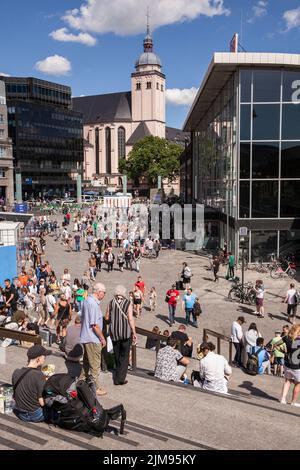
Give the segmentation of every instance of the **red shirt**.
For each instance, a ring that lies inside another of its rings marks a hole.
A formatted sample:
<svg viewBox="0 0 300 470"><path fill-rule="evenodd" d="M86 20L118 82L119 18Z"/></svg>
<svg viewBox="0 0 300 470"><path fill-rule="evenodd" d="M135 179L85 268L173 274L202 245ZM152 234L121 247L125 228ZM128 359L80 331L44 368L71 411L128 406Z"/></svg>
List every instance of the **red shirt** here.
<svg viewBox="0 0 300 470"><path fill-rule="evenodd" d="M145 291L145 283L142 281L138 282L134 285L136 286L140 289L138 290L141 290L144 295Z"/></svg>
<svg viewBox="0 0 300 470"><path fill-rule="evenodd" d="M177 297L181 295L180 294L179 291L175 290L176 289L172 289L167 292L167 296L169 296L169 299L168 304L177 306Z"/></svg>

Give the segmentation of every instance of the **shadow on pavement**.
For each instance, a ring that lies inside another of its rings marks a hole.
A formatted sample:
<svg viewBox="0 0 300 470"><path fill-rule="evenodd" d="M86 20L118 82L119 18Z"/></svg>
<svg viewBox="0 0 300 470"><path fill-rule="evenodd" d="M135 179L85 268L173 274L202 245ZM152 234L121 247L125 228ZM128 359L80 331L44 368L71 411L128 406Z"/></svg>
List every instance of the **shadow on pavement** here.
<svg viewBox="0 0 300 470"><path fill-rule="evenodd" d="M278 401L277 399L271 396L265 392L258 388L254 386L252 382L248 381L245 381L238 387L249 391L252 396L269 399L269 400Z"/></svg>

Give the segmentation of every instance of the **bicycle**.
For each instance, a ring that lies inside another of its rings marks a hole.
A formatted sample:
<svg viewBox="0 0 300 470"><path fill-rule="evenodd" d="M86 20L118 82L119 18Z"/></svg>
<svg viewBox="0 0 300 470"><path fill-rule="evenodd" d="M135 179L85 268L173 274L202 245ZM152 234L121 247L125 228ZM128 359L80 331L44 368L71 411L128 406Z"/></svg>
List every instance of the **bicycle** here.
<svg viewBox="0 0 300 470"><path fill-rule="evenodd" d="M231 301L235 301L241 303L247 303L250 305L255 305L256 301L256 295L254 290L253 285L251 282L246 283L243 287L241 283L236 283L230 290L228 294L228 299Z"/></svg>
<svg viewBox="0 0 300 470"><path fill-rule="evenodd" d="M279 265L273 267L270 271L270 276L274 279L278 279L283 278L287 276L291 279L294 279L296 275L296 266L293 262L288 262L288 266L287 266L286 270L283 269L281 264L277 264Z"/></svg>

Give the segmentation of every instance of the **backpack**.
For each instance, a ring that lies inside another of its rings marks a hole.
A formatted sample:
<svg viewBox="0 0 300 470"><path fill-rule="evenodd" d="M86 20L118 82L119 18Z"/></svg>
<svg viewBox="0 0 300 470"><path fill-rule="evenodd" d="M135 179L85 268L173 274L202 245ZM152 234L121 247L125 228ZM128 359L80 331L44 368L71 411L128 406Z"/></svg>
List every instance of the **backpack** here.
<svg viewBox="0 0 300 470"><path fill-rule="evenodd" d="M75 382L71 376L67 374L55 374L46 381L43 394L48 412L47 422L68 430L91 433L92 432L99 436L103 435L111 420L116 420L121 416L120 434L124 434L124 428L126 417L126 412L122 404L116 406L110 409L104 409L97 399L95 393L95 388L92 381L87 382L81 381Z"/></svg>
<svg viewBox="0 0 300 470"><path fill-rule="evenodd" d="M300 295L298 291L297 290L294 296L295 304L298 305L300 304Z"/></svg>
<svg viewBox="0 0 300 470"><path fill-rule="evenodd" d="M251 354L248 359L246 367L246 373L250 375L254 376L258 374L259 365L258 361L258 357L259 353L264 349L262 348L261 348L256 352Z"/></svg>

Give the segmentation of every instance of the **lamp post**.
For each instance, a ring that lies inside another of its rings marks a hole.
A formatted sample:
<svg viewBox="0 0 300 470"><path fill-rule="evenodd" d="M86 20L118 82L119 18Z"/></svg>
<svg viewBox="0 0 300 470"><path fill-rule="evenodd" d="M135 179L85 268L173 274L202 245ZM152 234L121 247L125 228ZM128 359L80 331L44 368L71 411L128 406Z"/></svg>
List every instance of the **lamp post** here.
<svg viewBox="0 0 300 470"><path fill-rule="evenodd" d="M245 246L245 239L246 238L242 237L240 239L240 245L242 249L242 290L244 287L244 283L245 265L245 260L244 256Z"/></svg>

